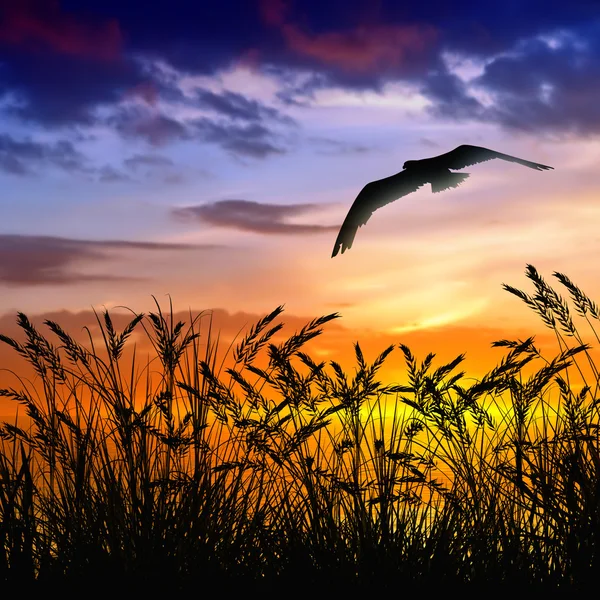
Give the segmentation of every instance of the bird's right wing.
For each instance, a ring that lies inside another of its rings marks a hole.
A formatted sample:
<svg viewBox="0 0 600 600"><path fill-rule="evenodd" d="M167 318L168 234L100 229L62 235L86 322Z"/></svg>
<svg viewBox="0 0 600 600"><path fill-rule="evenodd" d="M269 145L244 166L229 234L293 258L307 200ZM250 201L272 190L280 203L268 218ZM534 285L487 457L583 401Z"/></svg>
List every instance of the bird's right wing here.
<svg viewBox="0 0 600 600"><path fill-rule="evenodd" d="M497 158L511 162L514 162L533 169L542 170L553 169L553 167L530 161L482 147L470 145L462 145L450 151L435 158L447 168L452 169L461 169L465 167Z"/></svg>
<svg viewBox="0 0 600 600"><path fill-rule="evenodd" d="M368 183L360 192L351 207L341 227L332 252L332 257L351 248L358 228L366 223L376 210L394 201L415 191L428 182L424 175L404 170L395 175L379 180Z"/></svg>

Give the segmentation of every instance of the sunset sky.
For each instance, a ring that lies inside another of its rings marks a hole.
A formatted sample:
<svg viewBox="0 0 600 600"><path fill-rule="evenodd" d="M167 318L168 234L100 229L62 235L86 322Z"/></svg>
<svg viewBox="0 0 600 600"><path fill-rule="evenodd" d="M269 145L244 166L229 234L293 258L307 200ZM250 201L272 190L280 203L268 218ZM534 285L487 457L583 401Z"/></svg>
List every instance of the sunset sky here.
<svg viewBox="0 0 600 600"><path fill-rule="evenodd" d="M152 294L166 307L170 294L176 312L214 310L217 325L230 337L282 303L289 333L314 317L337 311L343 316L327 328L315 350L321 359L346 360L359 340L369 361L390 344L405 343L422 359L429 350L448 360L464 352L473 375L488 371L504 354L490 342L550 333L522 302L502 289L503 282L532 292L524 270L531 263L554 286L553 271L565 273L595 300L600 300L599 262L600 244L600 6L597 1L513 0L502 1L252 0L195 1L189 0L0 0L0 331L12 335L17 310L37 321L52 317L77 332L94 317L91 308L126 306L138 312L154 309ZM463 169L472 175L460 188L433 195L429 186L377 211L357 235L351 250L330 259L338 229L358 192L367 182L400 172L405 161L444 153L461 144L475 144L555 167L542 173L498 160ZM389 363L400 371L404 363L398 353Z"/></svg>

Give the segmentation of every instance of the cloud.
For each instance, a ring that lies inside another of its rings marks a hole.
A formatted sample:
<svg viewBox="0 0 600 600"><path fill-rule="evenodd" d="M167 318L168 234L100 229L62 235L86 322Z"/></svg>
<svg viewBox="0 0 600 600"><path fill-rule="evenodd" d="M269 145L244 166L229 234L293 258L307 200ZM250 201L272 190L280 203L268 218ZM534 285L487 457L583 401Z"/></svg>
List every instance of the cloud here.
<svg viewBox="0 0 600 600"><path fill-rule="evenodd" d="M29 175L37 169L49 166L60 168L66 171L87 171L88 169L85 165L86 158L76 150L70 141L62 140L53 144L49 143L36 142L29 139L19 141L7 134L0 134L0 169L10 174L24 176Z"/></svg>
<svg viewBox="0 0 600 600"><path fill-rule="evenodd" d="M99 115L117 109L120 117L105 122L126 137L144 139L153 147L193 138L194 131L169 112L160 112L161 102L184 102L175 80L160 79L158 69L148 68L148 63L169 65L173 72L212 77L238 63L275 74L280 87L273 95L288 105L307 103L314 91L325 86L380 90L388 82L398 80L423 86L437 116L497 123L512 129L544 128L550 131L597 132L598 120L594 107L599 59L597 2L582 0L568 5L558 0L533 0L516 5L466 0L460 12L438 3L365 2L361 0L325 4L316 0L275 0L217 3L207 12L201 3L178 3L176 11L167 0L157 0L145 6L143 13L123 2L87 0L84 11L56 0L0 0L0 100L6 112L26 122L51 127L93 126L102 120ZM255 128L246 130L239 125L293 124L283 112L232 91L218 92L212 89L199 91L195 107L211 110L232 122L199 122L198 134L238 156L265 157L285 151L273 136ZM467 84L443 66L443 53L458 53L486 65L482 77ZM534 43L540 36L559 36L562 32L584 41L580 44L562 39L556 47ZM16 174L23 170L18 160L4 157L3 168ZM123 110L122 101L136 101L155 112ZM492 97L493 105L483 104L475 86ZM535 87L533 95L521 91ZM522 85L529 74L531 85Z"/></svg>
<svg viewBox="0 0 600 600"><path fill-rule="evenodd" d="M264 23L270 26L281 26L284 24L287 7L286 3L282 0L259 0L259 14Z"/></svg>
<svg viewBox="0 0 600 600"><path fill-rule="evenodd" d="M315 99L315 93L321 89L326 88L332 84L331 79L324 74L318 73L312 73L300 81L293 80L283 75L281 69L275 69L271 67L265 70L272 72L278 76L281 88L276 94L277 98L286 105L304 107L310 106L311 101Z"/></svg>
<svg viewBox="0 0 600 600"><path fill-rule="evenodd" d="M372 150L368 147L360 144L353 144L337 140L317 136L309 137L309 140L314 142L321 148L317 151L319 154L330 155L364 154Z"/></svg>
<svg viewBox="0 0 600 600"><path fill-rule="evenodd" d="M177 172L172 168L176 165L170 158L156 154L137 154L128 158L123 161L124 166L137 174L141 174L148 179L159 180L169 185L177 185L186 181L186 177L181 173Z"/></svg>
<svg viewBox="0 0 600 600"><path fill-rule="evenodd" d="M270 155L285 153L284 149L275 143L275 139L278 135L263 123L256 121L267 116L275 116L281 120L277 111L261 106L257 103L246 99L241 95L232 93L220 95L203 92L205 100L210 97L209 102L213 108L219 107L220 111L228 116L241 116L250 122L240 123L230 119L221 119L215 120L204 117L182 121L174 119L156 111L139 106L123 106L118 113L109 117L106 121L125 137L145 140L150 145L156 147L163 146L174 141L199 141L218 145L233 155L257 158L264 158ZM139 164L139 160L132 164Z"/></svg>
<svg viewBox="0 0 600 600"><path fill-rule="evenodd" d="M124 160L124 164L129 168L136 170L143 167L154 168L169 167L174 165L173 161L166 157L158 155L143 154L137 154Z"/></svg>
<svg viewBox="0 0 600 600"><path fill-rule="evenodd" d="M403 80L422 86L423 94L432 101L431 116L458 120L496 123L510 130L556 134L588 135L600 131L600 118L595 100L600 94L600 19L592 1L578 2L571 12L557 0L526 2L517 7L499 4L492 6L468 0L461 14L436 5L435 11L426 2L399 6L394 3L373 3L372 11L359 2L346 2L344 15L332 5L318 13L313 2L266 0L259 3L259 12L265 26L280 35L285 49L271 60L281 71L305 68L317 75L313 79L295 84L283 78L278 98L292 105L310 99L315 90L325 86L380 89L386 81ZM483 75L467 82L444 64L444 54L455 52L483 66Z"/></svg>
<svg viewBox="0 0 600 600"><path fill-rule="evenodd" d="M139 82L141 77L122 63L91 63L81 58L65 57L50 53L33 57L25 54L13 52L0 71L0 99L7 103L6 112L24 121L40 124L49 127L60 127L76 125L92 125L97 122L96 111L99 106L112 105L121 99L121 89L130 87Z"/></svg>
<svg viewBox="0 0 600 600"><path fill-rule="evenodd" d="M348 73L371 76L374 72L380 75L390 72L400 75L404 72L412 72L416 63L420 63L422 58L426 57L437 36L435 28L427 25L395 25L361 26L345 31L334 31L311 36L293 25L285 25L281 29L287 44L292 51Z"/></svg>
<svg viewBox="0 0 600 600"><path fill-rule="evenodd" d="M444 70L432 75L425 81L422 93L433 101L431 109L434 115L462 120L474 120L498 124L507 129L539 134L584 136L600 133L600 106L596 100L600 95L600 45L595 41L600 34L600 24L594 24L577 34L561 30L556 32L521 40L506 52L489 59L483 67L481 74L466 81L457 75Z"/></svg>
<svg viewBox="0 0 600 600"><path fill-rule="evenodd" d="M300 58L300 63L326 75L332 82L361 87L378 87L385 78L409 76L422 71L431 61L438 44L439 33L438 28L425 22L396 24L383 21L364 22L357 13L357 5L348 9L347 14L356 15L352 26L340 26L315 32L309 30L297 22L293 4L277 0L260 0L259 9L263 24L280 32L287 50L283 59L292 65ZM310 15L316 18L316 11ZM278 63L283 61L275 59Z"/></svg>
<svg viewBox="0 0 600 600"><path fill-rule="evenodd" d="M232 155L262 159L272 155L283 154L286 150L276 141L282 137L280 133L271 127L272 123L288 126L296 125L296 121L278 110L238 93L227 90L219 93L204 89L198 89L195 95L195 100L190 103L194 108L208 109L217 113L220 118L213 119L204 117L189 121L190 129L200 141L217 144Z"/></svg>
<svg viewBox="0 0 600 600"><path fill-rule="evenodd" d="M255 158L264 158L270 155L282 154L286 151L274 143L272 139L273 135L271 131L262 124L256 123L245 125L223 122L215 122L205 118L193 121L194 128L200 140L217 144L233 154Z"/></svg>
<svg viewBox="0 0 600 600"><path fill-rule="evenodd" d="M458 120L480 120L484 121L489 117L489 113L479 101L469 93L467 86L458 76L447 72L437 72L428 77L420 93L433 102L428 110L436 117L447 117Z"/></svg>
<svg viewBox="0 0 600 600"><path fill-rule="evenodd" d="M247 98L241 94L228 91L219 94L203 89L197 91L197 97L200 107L211 109L219 113L232 119L238 119L257 122L270 119L288 124L293 124L296 122L290 117L282 114L276 109L263 105L255 100Z"/></svg>
<svg viewBox="0 0 600 600"><path fill-rule="evenodd" d="M109 183L117 182L132 181L132 179L126 174L119 171L110 165L106 165L99 170L99 181Z"/></svg>
<svg viewBox="0 0 600 600"><path fill-rule="evenodd" d="M172 211L173 216L179 219L198 219L211 225L230 228L262 234L311 234L338 231L339 225L329 226L313 224L297 224L285 222L287 218L308 213L324 206L316 204L294 204L290 205L268 204L245 200L236 200L232 199L218 201L208 204L179 208Z"/></svg>
<svg viewBox="0 0 600 600"><path fill-rule="evenodd" d="M210 249L214 246L202 246L187 244L175 244L148 242L136 242L116 240L106 241L92 241L46 236L0 234L0 255L3 259L0 263L0 284L12 286L61 285L93 281L111 281L125 278L106 274L92 275L73 270L73 267L104 261L110 258L109 251L143 250L148 251Z"/></svg>
<svg viewBox="0 0 600 600"><path fill-rule="evenodd" d="M426 137L422 137L418 140L422 145L427 147L430 148L434 148L436 149L440 147L439 143Z"/></svg>
<svg viewBox="0 0 600 600"><path fill-rule="evenodd" d="M80 57L101 61L116 61L122 54L123 38L117 19L110 19L100 23L85 22L79 17L61 12L59 2L55 0L21 0L17 2L9 0L1 4L3 18L0 22L0 44L17 47L22 51L35 54L51 51L58 54Z"/></svg>
<svg viewBox="0 0 600 600"><path fill-rule="evenodd" d="M128 107L121 109L117 114L107 118L107 123L113 126L122 135L127 138L142 139L152 146L156 147L163 146L170 142L178 140L188 140L192 138L192 134L186 125L179 121L160 113L143 109L139 107Z"/></svg>
<svg viewBox="0 0 600 600"><path fill-rule="evenodd" d="M170 89L158 85L154 82L150 81L144 81L128 89L127 89L123 95L125 100L136 99L143 101L148 107L156 107L159 98L160 92Z"/></svg>
<svg viewBox="0 0 600 600"><path fill-rule="evenodd" d="M52 127L77 124L91 124L95 122L94 111L98 106L117 101L121 90L130 88L143 81L123 52L123 38L120 26L115 18L84 17L73 12L61 11L59 2L52 0L0 0L0 52L3 58L0 70L0 99L8 103L7 112L23 120L42 124Z"/></svg>
<svg viewBox="0 0 600 600"><path fill-rule="evenodd" d="M474 82L494 98L494 103L489 112L492 118L507 128L529 131L583 135L600 132L600 106L597 100L600 96L600 44L583 42L571 37L546 40L531 40L524 44L520 50L513 55L498 57L486 66L484 73ZM596 40L600 33L600 26L594 28Z"/></svg>
<svg viewBox="0 0 600 600"><path fill-rule="evenodd" d="M395 23L401 19L415 21L423 19L437 27L441 33L440 51L456 50L479 59L484 58L491 58L507 51L520 41L561 28L568 30L579 30L587 24L598 20L598 9L596 0L580 0L568 4L561 0L532 0L516 3L492 3L475 0L464 0L461 4L461 11L456 10L449 4L442 6L438 3L415 2L407 9L405 4L389 3L381 17Z"/></svg>
<svg viewBox="0 0 600 600"><path fill-rule="evenodd" d="M179 173L170 173L163 176L162 180L165 184L172 185L179 185L186 182L187 178L183 174Z"/></svg>
<svg viewBox="0 0 600 600"><path fill-rule="evenodd" d="M44 142L37 142L30 139L18 140L7 134L0 134L0 170L12 175L29 177L39 174L42 169L50 167L58 168L71 173L79 173L96 176L100 182L111 182L132 181L131 177L110 165L105 165L99 168L89 165L88 159L79 152L70 141L62 140L54 143ZM129 167L139 164L145 160L150 162L152 157L141 157L130 159ZM168 159L164 159L168 164L172 164Z"/></svg>
<svg viewBox="0 0 600 600"><path fill-rule="evenodd" d="M191 5L172 11L170 5L162 0L145 7L143 19L135 9L120 4L89 1L85 15L75 9L61 11L58 4L34 0L20 3L21 9L11 12L8 23L16 29L0 39L1 48L7 53L0 75L0 100L10 101L9 112L21 119L53 127L96 124L98 110L117 107L118 103L134 96L155 109L160 99L178 96L174 83L161 80L156 70L146 68L148 61L160 61L180 72L211 75L245 57L252 55L254 68L280 64L283 71L294 71L299 67L307 67L315 73L311 86L324 81L347 80L354 85L373 85L383 71L411 68L419 63L420 52L430 26L408 24L403 26L372 24L362 27L359 20L341 30L310 32L298 25L293 12L287 17L277 3L258 10L255 3L241 2L214 7L208 12ZM291 124L291 120L272 107L265 106L240 94L203 90L198 97L199 104L229 118L257 123L268 120ZM134 119L130 127L118 121L108 122L123 134L144 139L154 146L185 137L185 132L169 114ZM262 141L246 144L241 140L232 140L228 149L247 155L264 156L278 151L275 144ZM318 21L323 10L309 3L308 9ZM282 95L288 103L294 103L294 95L289 89ZM349 2L348 14L356 13L356 3ZM132 113L125 113L125 121L131 122Z"/></svg>

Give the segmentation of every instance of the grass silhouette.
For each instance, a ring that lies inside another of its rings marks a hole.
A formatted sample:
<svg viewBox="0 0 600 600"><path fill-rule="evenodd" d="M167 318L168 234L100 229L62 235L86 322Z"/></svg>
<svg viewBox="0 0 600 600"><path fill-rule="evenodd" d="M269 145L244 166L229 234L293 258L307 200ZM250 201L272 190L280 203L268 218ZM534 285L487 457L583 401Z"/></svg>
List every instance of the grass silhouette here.
<svg viewBox="0 0 600 600"><path fill-rule="evenodd" d="M507 351L499 365L467 388L458 367L465 355L434 369L432 353L419 363L406 345L398 345L406 363L407 385L382 385L376 373L393 349L391 345L370 365L355 344L356 372L350 377L336 362L316 362L302 350L337 313L315 319L286 340L275 345L282 306L258 321L231 351L232 367L219 365L212 331L201 337L199 317L177 323L159 307L147 315L136 314L122 332L115 331L109 312L97 315L104 346L80 344L55 322L45 321L54 341L40 333L22 313L17 316L25 341L0 336L35 369L39 383L0 390L27 412L28 422L3 423L0 433L0 579L3 585L67 591L197 592L216 584L221 592L293 590L319 596L332 593L388 593L460 590L584 590L594 586L600 564L600 527L598 370L574 323L570 305L528 264L526 274L536 288L533 296L507 285L503 287L526 303L556 334L560 352L552 361L543 357L532 339L494 342ZM600 319L599 309L566 275L553 274L569 293L572 306L598 339L593 323ZM143 331L152 343L154 358L142 365L128 344L133 331ZM574 370L584 385L575 393ZM524 378L523 367L538 369Z"/></svg>

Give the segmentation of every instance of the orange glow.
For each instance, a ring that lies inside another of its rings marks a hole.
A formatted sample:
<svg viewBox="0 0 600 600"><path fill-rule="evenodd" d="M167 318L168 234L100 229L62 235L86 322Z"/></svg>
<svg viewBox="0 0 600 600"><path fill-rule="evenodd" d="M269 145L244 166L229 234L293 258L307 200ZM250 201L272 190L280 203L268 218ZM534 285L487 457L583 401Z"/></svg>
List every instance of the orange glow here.
<svg viewBox="0 0 600 600"><path fill-rule="evenodd" d="M348 377L352 377L357 367L354 344L358 342L368 364L372 363L390 344L396 346L378 371L378 380L385 384L407 384L406 364L399 344L407 345L419 364L431 352L435 354L431 370L448 363L461 354L466 355L464 360L452 373L466 372L461 384L466 388L494 368L508 352L507 348L492 347L493 342L503 339L522 341L535 334L534 342L547 361L559 354L555 334L541 327L531 330L518 329L512 332L493 328L450 326L412 331L400 334L345 328L341 318L325 324L321 335L310 341L302 349L318 363L334 361L340 364ZM216 366L225 380L229 380L224 370L233 365L232 352L247 332L263 315L217 310L203 313L200 320L199 354L202 359L207 347L209 328L211 345L218 341ZM45 319L54 321L86 347L90 348L87 326L99 356L105 357L104 345L96 318L91 311L76 313L62 311L31 317L33 325L54 344L58 346L58 339L42 324ZM135 395L141 403L146 393L145 389L146 371L150 374L150 389L160 388L161 366L153 351L148 338L139 324L125 346L126 350L121 366L122 373L130 373L132 352L135 344L136 367L142 375ZM35 389L36 378L30 365L9 346L3 343L0 346L0 387L20 388L18 377L31 381ZM273 339L274 344L280 343L302 328L310 319L284 313L279 317L285 326ZM23 342L23 336L13 317L5 316L0 321L0 333ZM121 331L133 316L116 310L110 312L117 331ZM15 403L0 397L0 416L13 418L16 408ZM590 366L580 354L576 360L588 382L591 375ZM526 377L541 368L544 361L536 360L522 371ZM579 387L580 377L574 366L569 371L575 390ZM189 322L189 314L181 312L174 315L174 321ZM264 368L267 364L267 357L264 351L255 363Z"/></svg>

